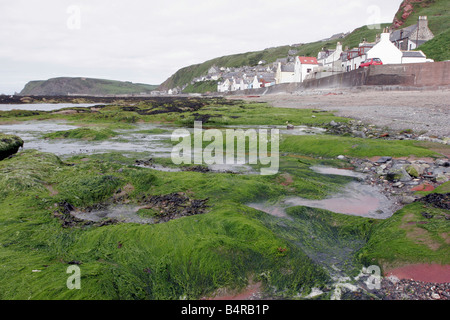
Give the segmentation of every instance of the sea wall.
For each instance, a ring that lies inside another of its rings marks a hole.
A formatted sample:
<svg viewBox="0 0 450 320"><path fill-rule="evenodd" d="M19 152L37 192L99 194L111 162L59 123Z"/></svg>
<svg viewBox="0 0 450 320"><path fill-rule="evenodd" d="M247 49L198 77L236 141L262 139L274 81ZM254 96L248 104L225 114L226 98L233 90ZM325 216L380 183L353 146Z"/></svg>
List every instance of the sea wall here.
<svg viewBox="0 0 450 320"><path fill-rule="evenodd" d="M318 79L314 79L306 80L302 83L290 83L275 85L271 87L239 91L234 92L231 94L248 95L255 95L285 93L291 93L308 90L315 89L352 88L356 87L367 88L384 88L388 89L393 87L399 89L431 89L450 88L450 61L444 61L442 62L436 62L371 66L367 68L353 70L349 72L341 73Z"/></svg>

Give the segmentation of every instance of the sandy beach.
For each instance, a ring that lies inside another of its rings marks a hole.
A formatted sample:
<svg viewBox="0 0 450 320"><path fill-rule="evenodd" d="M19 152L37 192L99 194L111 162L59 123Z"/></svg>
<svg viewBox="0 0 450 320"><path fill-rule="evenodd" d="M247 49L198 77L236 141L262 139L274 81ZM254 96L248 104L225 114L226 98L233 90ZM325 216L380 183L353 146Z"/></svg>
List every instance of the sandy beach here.
<svg viewBox="0 0 450 320"><path fill-rule="evenodd" d="M285 108L309 108L332 111L339 116L348 117L360 120L367 124L371 124L396 130L405 130L409 129L427 136L450 137L450 89L437 90L393 91L350 89L331 89L329 90L315 90L300 92L292 94L278 94L258 96L233 96L227 98L266 102L276 107Z"/></svg>

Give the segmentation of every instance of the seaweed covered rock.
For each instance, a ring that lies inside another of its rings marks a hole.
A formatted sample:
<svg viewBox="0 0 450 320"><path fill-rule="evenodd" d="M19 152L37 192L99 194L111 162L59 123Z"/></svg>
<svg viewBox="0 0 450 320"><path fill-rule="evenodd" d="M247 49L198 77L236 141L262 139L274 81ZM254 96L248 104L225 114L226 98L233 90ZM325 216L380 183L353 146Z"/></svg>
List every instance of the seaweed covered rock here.
<svg viewBox="0 0 450 320"><path fill-rule="evenodd" d="M0 133L0 160L2 160L18 152L19 148L23 146L24 142L23 141L20 137L13 135L9 135Z"/></svg>
<svg viewBox="0 0 450 320"><path fill-rule="evenodd" d="M48 192L48 190L45 186L50 176L59 168L63 166L62 162L56 155L49 153L45 153L34 150L25 150L8 160L0 161L0 198L8 196L19 196L25 192L35 192L37 193Z"/></svg>

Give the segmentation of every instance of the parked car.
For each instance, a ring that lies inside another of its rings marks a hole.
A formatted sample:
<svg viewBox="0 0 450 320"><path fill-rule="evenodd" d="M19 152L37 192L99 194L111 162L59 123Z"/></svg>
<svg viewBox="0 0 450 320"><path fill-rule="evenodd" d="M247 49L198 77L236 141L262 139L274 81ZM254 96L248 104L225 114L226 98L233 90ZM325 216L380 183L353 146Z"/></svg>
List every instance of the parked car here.
<svg viewBox="0 0 450 320"><path fill-rule="evenodd" d="M360 64L359 68L367 67L371 65L381 65L383 64L381 60L382 59L376 58L371 58L366 60Z"/></svg>

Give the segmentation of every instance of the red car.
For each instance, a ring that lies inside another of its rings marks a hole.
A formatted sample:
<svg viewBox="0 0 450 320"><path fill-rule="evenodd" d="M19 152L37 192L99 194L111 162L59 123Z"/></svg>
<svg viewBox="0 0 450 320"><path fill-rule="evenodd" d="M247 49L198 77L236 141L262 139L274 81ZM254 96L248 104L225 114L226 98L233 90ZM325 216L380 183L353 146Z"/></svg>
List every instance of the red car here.
<svg viewBox="0 0 450 320"><path fill-rule="evenodd" d="M359 68L367 67L371 65L381 65L383 64L381 60L382 59L376 58L371 58L366 60L360 64Z"/></svg>

